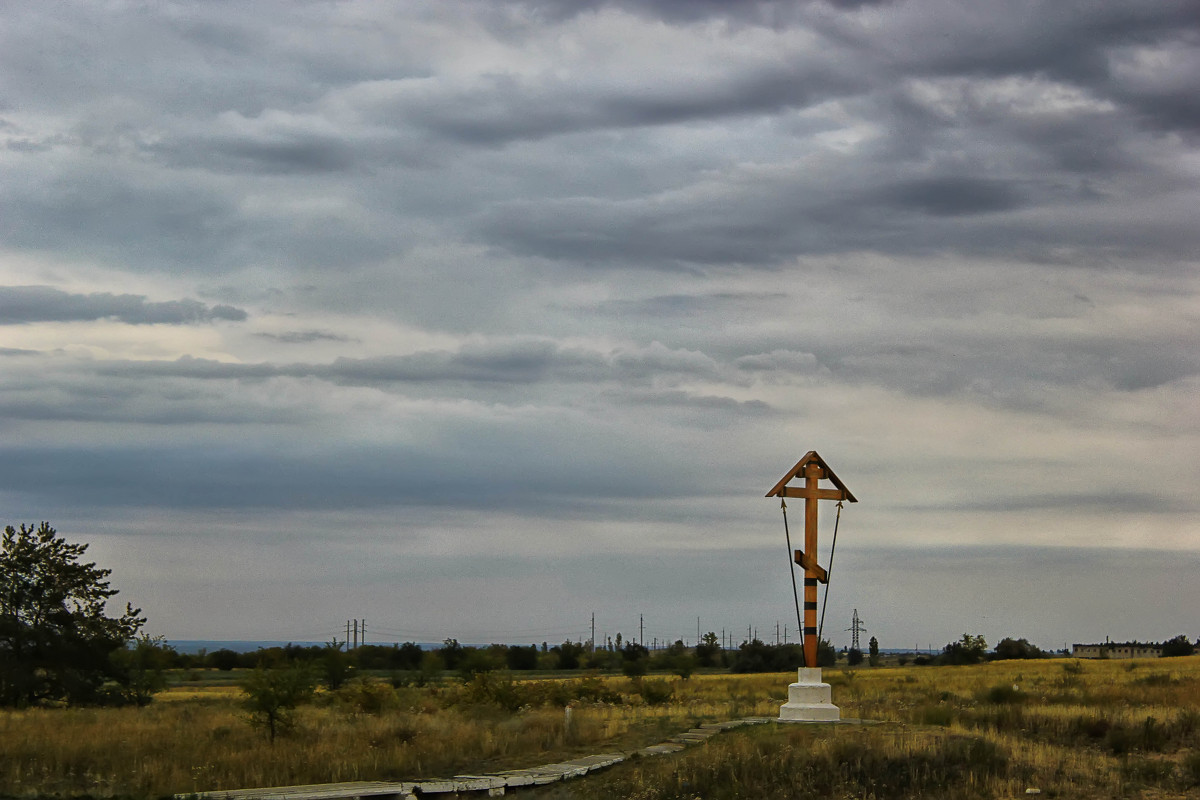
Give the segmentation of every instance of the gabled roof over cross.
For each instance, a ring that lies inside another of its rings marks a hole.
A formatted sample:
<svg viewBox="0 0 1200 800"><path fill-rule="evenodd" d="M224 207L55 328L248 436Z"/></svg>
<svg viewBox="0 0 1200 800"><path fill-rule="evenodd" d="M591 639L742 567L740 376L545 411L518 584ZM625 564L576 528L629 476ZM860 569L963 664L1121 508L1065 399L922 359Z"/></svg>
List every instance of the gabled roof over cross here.
<svg viewBox="0 0 1200 800"><path fill-rule="evenodd" d="M858 502L851 492L821 458L816 451L810 451L764 496L797 497L806 498L810 496L809 491L802 487L790 487L785 484L798 475L802 476L806 467L811 464L816 464L822 469L824 478L832 482L837 489L818 489L816 499L842 500L850 502Z"/></svg>

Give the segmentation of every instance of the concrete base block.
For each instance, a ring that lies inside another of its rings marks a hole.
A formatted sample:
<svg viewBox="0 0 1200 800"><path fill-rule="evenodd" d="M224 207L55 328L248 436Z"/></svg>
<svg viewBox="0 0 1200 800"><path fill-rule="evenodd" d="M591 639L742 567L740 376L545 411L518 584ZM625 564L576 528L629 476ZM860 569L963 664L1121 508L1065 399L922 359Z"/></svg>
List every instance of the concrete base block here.
<svg viewBox="0 0 1200 800"><path fill-rule="evenodd" d="M789 685L788 702L781 707L779 720L786 721L828 722L840 720L840 709L831 703L831 687L822 681L821 668L800 668L798 672L798 681Z"/></svg>

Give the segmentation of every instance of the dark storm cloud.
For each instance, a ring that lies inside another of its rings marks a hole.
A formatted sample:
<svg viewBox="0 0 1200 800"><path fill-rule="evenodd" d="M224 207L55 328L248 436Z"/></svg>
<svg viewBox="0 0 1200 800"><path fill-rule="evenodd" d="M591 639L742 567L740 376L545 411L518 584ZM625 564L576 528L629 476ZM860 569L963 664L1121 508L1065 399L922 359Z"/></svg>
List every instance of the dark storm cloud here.
<svg viewBox="0 0 1200 800"><path fill-rule="evenodd" d="M656 343L638 350L620 350L609 353L559 345L546 339L466 345L457 350L424 351L410 355L367 358L339 358L328 364L243 364L184 357L172 362L154 361L99 362L90 368L100 375L114 377L217 379L317 378L340 384L368 386L396 383L432 383L461 382L477 384L591 383L609 381L632 385L674 377L717 377L721 366L703 353L670 349Z"/></svg>
<svg viewBox="0 0 1200 800"><path fill-rule="evenodd" d="M1106 86L1111 73L1109 54L1116 48L1151 44L1166 41L1185 41L1200 25L1200 14L1193 3L1183 0L1132 4L1115 0L1094 0L1082 4L998 2L975 8L948 0L886 6L882 16L864 19L851 15L821 19L822 28L863 46L872 44L874 57L906 71L929 74L990 76L1045 74L1081 84Z"/></svg>
<svg viewBox="0 0 1200 800"><path fill-rule="evenodd" d="M351 342L356 340L350 337L326 331L314 330L303 330L301 331L291 331L275 334L277 333L259 332L256 336L288 344L301 344L324 341L333 342Z"/></svg>
<svg viewBox="0 0 1200 800"><path fill-rule="evenodd" d="M358 443L315 439L278 441L267 451L257 443L210 437L204 441L162 443L158 445L79 445L68 447L0 447L0 480L6 493L33 507L57 497L54 503L71 507L104 506L192 509L235 508L283 509L429 507L478 508L531 512L572 506L582 515L581 502L685 496L712 481L673 463L668 453L646 453L636 440L603 422L548 415L506 422L462 419L450 424L429 419L411 443Z"/></svg>
<svg viewBox="0 0 1200 800"><path fill-rule="evenodd" d="M254 171L269 174L296 174L338 172L350 169L354 163L355 153L352 143L333 137L308 135L279 137L265 140L248 138L219 138L211 140L183 140L172 142L170 148L154 147L169 165L179 167L199 167L210 170L234 172Z"/></svg>
<svg viewBox="0 0 1200 800"><path fill-rule="evenodd" d="M586 13L592 13L607 8L617 8L653 19L687 23L706 20L719 19L734 23L777 26L795 22L803 6L815 2L842 9L854 9L888 4L896 0L803 0L799 3L786 0L524 0L520 5L534 10L545 20L561 20Z"/></svg>
<svg viewBox="0 0 1200 800"><path fill-rule="evenodd" d="M632 316L655 318L664 316L677 317L702 317L727 310L731 304L761 300L772 297L771 293L731 292L720 292L701 295L670 294L635 300L606 300L592 307L578 310L611 315L617 317Z"/></svg>
<svg viewBox="0 0 1200 800"><path fill-rule="evenodd" d="M824 64L811 62L785 63L715 74L711 80L670 80L646 87L624 86L615 91L598 86L591 92L580 97L578 86L560 82L530 85L508 76L490 77L461 97L416 98L403 104L403 117L410 122L429 127L434 133L479 145L492 146L518 139L533 139L574 132L677 124L695 120L714 121L724 117L768 113L810 105L821 100L866 87L851 70L844 74Z"/></svg>
<svg viewBox="0 0 1200 800"><path fill-rule="evenodd" d="M967 215L1009 210L1020 207L1024 204L1015 188L1009 183L991 179L979 179L967 177L948 177L906 181L889 187L883 187L880 194L884 202L895 210L917 210L935 216L948 216Z"/></svg>
<svg viewBox="0 0 1200 800"><path fill-rule="evenodd" d="M1108 493L1049 493L989 498L978 502L943 503L935 507L939 510L962 510L992 512L1073 510L1086 509L1096 513L1174 514L1200 511L1200 502L1190 502L1183 498L1169 497L1151 492L1117 492ZM926 506L912 506L914 510L931 510Z"/></svg>
<svg viewBox="0 0 1200 800"><path fill-rule="evenodd" d="M108 293L72 294L46 286L0 286L0 325L11 325L38 322L67 322L112 319L134 325L157 324L182 325L209 322L217 320L243 321L248 318L244 310L227 305L209 306L191 299L151 303L145 296L128 294L116 295Z"/></svg>

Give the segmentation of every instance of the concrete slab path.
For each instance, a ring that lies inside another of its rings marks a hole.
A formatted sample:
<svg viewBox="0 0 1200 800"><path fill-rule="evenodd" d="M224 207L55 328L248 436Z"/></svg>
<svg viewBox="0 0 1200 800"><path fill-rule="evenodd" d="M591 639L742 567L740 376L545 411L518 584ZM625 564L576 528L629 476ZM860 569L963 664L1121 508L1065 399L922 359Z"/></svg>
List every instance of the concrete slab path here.
<svg viewBox="0 0 1200 800"><path fill-rule="evenodd" d="M617 752L595 755L522 769L508 770L488 775L459 775L454 777L401 782L367 781L207 792L175 795L176 800L413 800L428 795L486 792L488 797L503 796L507 789L546 784L582 776L624 761L630 754ZM742 726L763 724L777 720L755 717L705 724L673 737L665 742L634 750L639 756L649 757L680 752L689 746L702 743L718 733Z"/></svg>

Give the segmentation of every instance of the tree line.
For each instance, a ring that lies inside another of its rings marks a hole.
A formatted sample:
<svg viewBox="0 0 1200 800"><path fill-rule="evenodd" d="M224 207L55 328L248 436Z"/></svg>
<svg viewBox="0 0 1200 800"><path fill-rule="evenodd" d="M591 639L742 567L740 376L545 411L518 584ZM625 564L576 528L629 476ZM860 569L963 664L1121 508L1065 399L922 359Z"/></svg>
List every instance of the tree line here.
<svg viewBox="0 0 1200 800"><path fill-rule="evenodd" d="M357 672L389 672L394 682L424 683L454 673L466 680L498 671L617 672L636 678L651 672L672 673L686 679L698 669L728 669L734 672L788 671L804 664L800 644L766 644L756 638L731 651L723 647L715 632L709 632L692 648L681 640L652 653L641 643L616 640L616 644L597 648L568 640L558 644L466 646L447 638L440 647L426 649L413 642L364 645L348 651L345 642L332 641L324 645L287 645L243 653L225 649L193 654L179 653L161 639L142 633L146 619L129 603L116 617L106 614L107 602L118 593L107 580L112 571L83 560L89 545L67 542L46 521L37 526L6 527L0 545L0 706L147 703L165 684L165 670L283 669L298 665L335 691ZM961 639L948 643L937 656L916 656L914 664L971 664L987 660L1041 658L1052 655L1023 639L1004 638L991 653L983 636L964 633ZM1200 646L1181 634L1163 644L1162 656L1192 655ZM835 666L841 657L827 640L819 641L817 666ZM877 639L870 638L869 665L881 664ZM864 654L855 648L843 653L850 667L862 662Z"/></svg>

